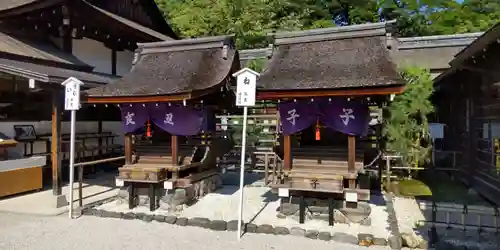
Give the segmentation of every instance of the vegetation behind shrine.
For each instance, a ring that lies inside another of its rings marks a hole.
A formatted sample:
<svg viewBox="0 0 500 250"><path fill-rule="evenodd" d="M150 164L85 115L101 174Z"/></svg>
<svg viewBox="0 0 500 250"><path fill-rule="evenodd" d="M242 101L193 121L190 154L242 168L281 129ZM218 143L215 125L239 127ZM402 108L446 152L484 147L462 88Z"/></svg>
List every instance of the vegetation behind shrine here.
<svg viewBox="0 0 500 250"><path fill-rule="evenodd" d="M165 17L177 33L183 38L230 34L236 34L238 49L265 47L267 43L265 36L268 32L310 29L342 25L357 24L397 19L398 32L399 36L417 36L462 33L483 31L490 27L500 20L500 1L490 0L374 0L156 0Z"/></svg>

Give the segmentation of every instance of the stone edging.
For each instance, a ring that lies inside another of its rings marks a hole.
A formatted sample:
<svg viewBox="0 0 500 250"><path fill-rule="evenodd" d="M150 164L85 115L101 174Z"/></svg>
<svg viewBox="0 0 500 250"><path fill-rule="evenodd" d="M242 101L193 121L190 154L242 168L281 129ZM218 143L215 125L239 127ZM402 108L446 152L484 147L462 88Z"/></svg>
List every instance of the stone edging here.
<svg viewBox="0 0 500 250"><path fill-rule="evenodd" d="M315 230L308 230L297 227L288 228L279 226L275 227L267 224L259 225L251 223L245 223L243 228L246 233L251 233L277 235L291 235L305 237L311 239L317 239L325 241L333 241L364 246L371 246L371 245L386 246L389 242L383 238L377 238L370 234L359 234L356 236L344 233L336 233L332 235L330 232L322 232ZM131 220L137 219L147 222L156 221L160 223L174 224L180 226L190 226L210 229L216 231L237 231L238 224L237 220L226 221L222 220L211 220L207 218L196 217L194 218L146 214L129 212L125 213L113 212L91 208L87 208L82 211L83 215Z"/></svg>
<svg viewBox="0 0 500 250"><path fill-rule="evenodd" d="M388 219L389 227L391 234L388 239L388 243L392 250L393 249L402 249L403 246L401 232L400 234L398 223L394 206L394 201L395 197L392 193L388 193L385 195L386 199L386 208L388 215Z"/></svg>

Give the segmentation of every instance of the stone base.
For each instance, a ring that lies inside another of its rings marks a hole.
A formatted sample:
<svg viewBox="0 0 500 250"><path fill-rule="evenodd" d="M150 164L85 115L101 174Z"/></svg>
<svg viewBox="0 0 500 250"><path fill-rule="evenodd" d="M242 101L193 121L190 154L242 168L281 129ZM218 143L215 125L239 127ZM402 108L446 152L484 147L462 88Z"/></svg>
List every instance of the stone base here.
<svg viewBox="0 0 500 250"><path fill-rule="evenodd" d="M222 187L222 177L218 174L217 174L201 180L185 188L176 188L172 190L157 189L157 197L160 197L158 205L159 204L160 209L169 211L170 212L179 212L183 210L184 206L192 204L198 199L209 193L210 193ZM149 199L148 188L136 188L137 195L134 202L137 206L149 207L150 202ZM129 193L127 187L123 187L118 191L117 200L117 204L128 204L129 200Z"/></svg>
<svg viewBox="0 0 500 250"><path fill-rule="evenodd" d="M369 226L371 225L371 218L370 220L371 209L370 205L364 202L359 202L356 208L348 207L344 201L335 201L334 206L334 222L339 223L344 223L348 224L353 223ZM328 204L323 200L309 198L305 200L307 205L306 207L305 216L306 220L323 220L327 222L329 217L328 212ZM299 219L299 208L298 199L293 198L289 199L281 199L281 205L278 209L278 218L283 218L290 217L298 221Z"/></svg>
<svg viewBox="0 0 500 250"><path fill-rule="evenodd" d="M55 197L55 204L56 208L60 208L68 205L69 203L65 195L59 195Z"/></svg>

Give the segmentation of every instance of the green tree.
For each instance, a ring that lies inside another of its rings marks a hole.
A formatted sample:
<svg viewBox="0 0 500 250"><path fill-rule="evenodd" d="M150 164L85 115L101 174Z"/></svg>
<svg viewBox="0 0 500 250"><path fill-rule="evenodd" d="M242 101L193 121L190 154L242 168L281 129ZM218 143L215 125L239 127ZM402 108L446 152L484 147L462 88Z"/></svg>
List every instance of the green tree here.
<svg viewBox="0 0 500 250"><path fill-rule="evenodd" d="M266 36L269 32L280 30L299 30L304 28L304 23L305 17L310 15L312 10L305 8L298 11L287 11L290 7L288 1L282 0L198 0L194 1L184 0L157 0L158 5L173 27L175 31L185 38L231 34L235 34L237 38L237 45L239 49L263 47L267 45Z"/></svg>
<svg viewBox="0 0 500 250"><path fill-rule="evenodd" d="M457 3L456 1L444 1L441 6L441 10L438 12L433 12L428 18L432 24L430 27L434 34L448 34L485 31L500 21L500 1L482 0L465 0L461 3Z"/></svg>
<svg viewBox="0 0 500 250"><path fill-rule="evenodd" d="M391 103L384 108L385 117L383 134L386 139L386 147L389 151L398 152L402 157L404 162L410 166L417 165L428 161L430 153L431 145L428 141L429 139L429 132L427 116L431 114L434 110L430 98L433 92L433 82L429 71L415 67L404 67L401 71L401 75L407 84L404 93L397 95Z"/></svg>

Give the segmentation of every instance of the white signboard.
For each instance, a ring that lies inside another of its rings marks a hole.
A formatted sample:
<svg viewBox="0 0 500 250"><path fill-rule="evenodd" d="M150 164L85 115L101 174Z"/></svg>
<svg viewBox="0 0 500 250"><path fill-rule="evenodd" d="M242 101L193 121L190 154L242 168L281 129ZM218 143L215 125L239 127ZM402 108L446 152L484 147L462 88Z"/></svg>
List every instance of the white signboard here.
<svg viewBox="0 0 500 250"><path fill-rule="evenodd" d="M70 77L61 84L66 87L65 88L65 110L78 110L80 107L80 85L84 84L79 80L73 77Z"/></svg>
<svg viewBox="0 0 500 250"><path fill-rule="evenodd" d="M289 197L289 189L285 188L279 188L278 191L278 196L281 197Z"/></svg>
<svg viewBox="0 0 500 250"><path fill-rule="evenodd" d="M260 74L248 68L245 68L232 75L237 77L236 101L236 105L239 106L246 107L255 106L256 96L256 82L258 75Z"/></svg>
<svg viewBox="0 0 500 250"><path fill-rule="evenodd" d="M115 183L117 187L123 187L124 185L124 181L119 179L115 179Z"/></svg>
<svg viewBox="0 0 500 250"><path fill-rule="evenodd" d="M347 191L345 193L345 200L348 202L358 202L358 196L357 192Z"/></svg>
<svg viewBox="0 0 500 250"><path fill-rule="evenodd" d="M165 181L164 184L164 189L167 190L172 190L174 186L173 184L175 183L169 181Z"/></svg>

